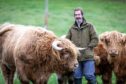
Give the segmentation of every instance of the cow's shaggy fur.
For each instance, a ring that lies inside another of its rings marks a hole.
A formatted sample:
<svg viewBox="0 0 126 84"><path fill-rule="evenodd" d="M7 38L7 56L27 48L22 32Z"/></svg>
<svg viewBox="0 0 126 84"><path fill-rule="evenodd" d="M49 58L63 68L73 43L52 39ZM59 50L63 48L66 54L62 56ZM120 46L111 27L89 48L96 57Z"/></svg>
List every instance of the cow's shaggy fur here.
<svg viewBox="0 0 126 84"><path fill-rule="evenodd" d="M98 44L94 49L94 53L95 67L95 71L96 69L95 74L97 76L101 76L102 78L102 80L103 84L112 84L112 79L111 81L112 75L112 68L111 63L110 65L107 59L108 55L108 54L105 48L104 47L104 43L103 45L100 41ZM72 74L72 72L68 72L64 74L57 74L58 78L58 84L68 84L66 83L70 84L74 84L73 72Z"/></svg>
<svg viewBox="0 0 126 84"><path fill-rule="evenodd" d="M53 32L45 30L40 27L28 26L19 25L11 24L7 23L9 24L4 24L1 26L0 27L0 57L2 70L6 84L13 84L13 77L16 69L19 76L19 78L22 84L29 84L29 80L33 82L33 84L46 84L49 77L51 73L55 72L60 73L64 73L67 71L71 71L76 68L77 62L78 64L77 59L78 51L76 47L72 42L67 39L61 39L56 36ZM57 46L61 48L63 49L61 50L57 50L52 47L52 43L55 41L59 41L58 45Z"/></svg>
<svg viewBox="0 0 126 84"><path fill-rule="evenodd" d="M106 49L109 55L108 56L108 60L109 62L113 67L114 72L116 76L116 83L119 84L125 84L126 82L126 47L125 49L126 43L125 34L119 33L121 32L113 31L112 32L108 32L104 34L104 32L100 37L101 43L102 41L105 46L105 50Z"/></svg>
<svg viewBox="0 0 126 84"><path fill-rule="evenodd" d="M96 75L100 75L102 78L102 80L103 84L112 84L112 79L111 81L112 75L112 65L110 64L109 63L107 59L108 55L108 54L105 48L104 47L104 43L103 45L100 41L98 44L94 49L94 54L95 64L96 62L95 67L95 71L96 69L95 73Z"/></svg>
<svg viewBox="0 0 126 84"><path fill-rule="evenodd" d="M102 75L102 80L104 84L110 84L112 83L111 79L112 75L112 70L113 70L115 74L117 79L116 82L118 84L125 84L126 80L126 35L116 31L113 31L109 32L105 32L100 35L100 41L98 45L94 50L94 51L95 56L94 57L96 65L96 75ZM59 80L64 80L61 78L64 78L64 74L63 77L59 75ZM66 75L65 75L65 76L69 77Z"/></svg>

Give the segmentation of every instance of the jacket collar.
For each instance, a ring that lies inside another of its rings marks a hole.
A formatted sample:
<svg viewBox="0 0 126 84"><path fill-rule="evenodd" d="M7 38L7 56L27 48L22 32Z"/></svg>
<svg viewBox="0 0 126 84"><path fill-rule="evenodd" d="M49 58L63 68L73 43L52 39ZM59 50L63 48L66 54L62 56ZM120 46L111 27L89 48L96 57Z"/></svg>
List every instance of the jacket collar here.
<svg viewBox="0 0 126 84"><path fill-rule="evenodd" d="M86 18L83 18L83 22L81 23L80 28L78 26L76 20L75 23L73 24L73 28L79 29L83 29L86 25L87 23L85 19Z"/></svg>

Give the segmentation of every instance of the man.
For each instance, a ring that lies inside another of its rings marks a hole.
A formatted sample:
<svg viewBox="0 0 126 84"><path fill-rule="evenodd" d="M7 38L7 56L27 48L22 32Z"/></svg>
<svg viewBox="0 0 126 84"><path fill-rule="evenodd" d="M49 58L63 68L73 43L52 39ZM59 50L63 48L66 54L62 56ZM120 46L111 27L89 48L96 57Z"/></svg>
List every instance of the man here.
<svg viewBox="0 0 126 84"><path fill-rule="evenodd" d="M83 16L83 12L80 8L76 8L74 11L74 14L75 22L71 28L70 28L68 33L66 37L72 41L77 47L79 47L86 48L82 51L80 51L81 53L81 57L80 55L78 59L79 63L79 67L75 70L73 75L74 77L75 84L82 84L82 76L86 76L85 77L89 84L96 84L96 78L94 74L95 72L95 68L93 56L93 48L97 45L98 41L98 37L94 28L92 25L92 24L86 22L85 18Z"/></svg>

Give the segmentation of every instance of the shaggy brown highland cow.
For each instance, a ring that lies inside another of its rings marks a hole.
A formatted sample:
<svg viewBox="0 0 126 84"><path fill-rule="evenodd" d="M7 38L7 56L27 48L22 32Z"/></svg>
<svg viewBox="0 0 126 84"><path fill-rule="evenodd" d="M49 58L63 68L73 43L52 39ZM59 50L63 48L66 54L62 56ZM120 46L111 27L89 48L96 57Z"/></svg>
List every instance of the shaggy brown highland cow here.
<svg viewBox="0 0 126 84"><path fill-rule="evenodd" d="M0 54L1 66L3 74L5 80L5 84L13 84L13 79L15 71L18 73L21 84L29 84L30 80L33 84L47 84L47 81L51 73L57 72L58 73L64 73L67 71L73 71L78 65L77 56L79 52L75 45L70 41L67 39L61 39L56 36L53 32L43 29L40 27L28 26L18 25L7 23L9 24L4 24L0 26Z"/></svg>
<svg viewBox="0 0 126 84"><path fill-rule="evenodd" d="M126 84L126 46L125 48L126 44L126 35L116 31L110 31L112 32L108 32L104 34L104 32L100 37L100 41L105 45L105 49L106 49L109 55L108 54L108 59L109 63L113 66L113 70L116 76L116 84Z"/></svg>

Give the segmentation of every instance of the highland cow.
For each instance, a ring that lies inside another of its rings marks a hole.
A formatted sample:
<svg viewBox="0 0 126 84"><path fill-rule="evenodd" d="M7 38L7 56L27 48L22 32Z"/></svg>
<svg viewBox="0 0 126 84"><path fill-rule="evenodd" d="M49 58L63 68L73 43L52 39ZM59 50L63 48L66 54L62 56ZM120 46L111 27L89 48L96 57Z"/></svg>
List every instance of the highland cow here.
<svg viewBox="0 0 126 84"><path fill-rule="evenodd" d="M77 57L79 52L75 45L70 41L67 39L61 39L57 37L54 33L48 30L42 29L41 27L29 26L18 25L7 23L9 24L4 24L0 26L0 54L1 66L3 74L5 80L5 84L13 84L13 79L15 71L18 73L21 84L29 84L30 80L33 84L47 84L47 81L51 73L55 72L63 74L64 73L69 71L73 71L78 65Z"/></svg>
<svg viewBox="0 0 126 84"><path fill-rule="evenodd" d="M126 38L125 34L123 34L119 32L115 31L110 31L112 32L107 32L103 33L100 37L100 41L105 45L105 49L107 50L108 54L108 59L109 63L113 66L113 70L116 76L116 84L125 84L126 82L126 46L125 48L126 44Z"/></svg>
<svg viewBox="0 0 126 84"><path fill-rule="evenodd" d="M95 74L97 75L98 77L98 75L102 77L102 83L105 84L112 84L112 79L111 81L112 77L112 66L113 65L109 64L108 58L107 60L108 55L107 51L104 47L104 44L103 44L99 42L97 46L94 48L94 52L95 66L95 71L96 69Z"/></svg>

